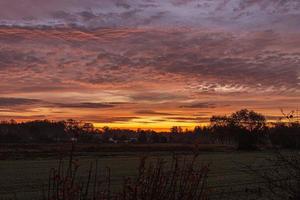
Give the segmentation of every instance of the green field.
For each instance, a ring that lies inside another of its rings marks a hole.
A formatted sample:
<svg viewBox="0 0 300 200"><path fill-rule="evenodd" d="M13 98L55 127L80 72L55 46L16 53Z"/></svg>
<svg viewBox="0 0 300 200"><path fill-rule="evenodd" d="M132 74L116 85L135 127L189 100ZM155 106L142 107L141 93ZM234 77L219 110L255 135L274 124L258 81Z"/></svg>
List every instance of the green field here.
<svg viewBox="0 0 300 200"><path fill-rule="evenodd" d="M258 166L265 163L265 158L272 156L271 152L246 152L231 151L227 152L200 152L198 163L210 163L209 185L213 194L224 194L224 191L233 193L236 191L242 191L246 188L257 187L259 180L255 177L246 173L240 166L247 164L252 164ZM48 176L50 168L56 168L58 164L58 159L53 155L48 158L44 156L35 158L14 160L10 159L0 161L0 199L32 199L37 198L43 193L43 189L47 184ZM141 155L148 155L150 161L156 162L157 158L162 158L166 161L170 161L171 157L171 152L107 152L99 153L91 152L89 153L81 153L76 157L80 163L80 170L79 174L84 178L87 174L90 162L97 160L101 168L110 167L112 174L112 183L117 191L124 177L135 176ZM179 154L188 154L182 152Z"/></svg>

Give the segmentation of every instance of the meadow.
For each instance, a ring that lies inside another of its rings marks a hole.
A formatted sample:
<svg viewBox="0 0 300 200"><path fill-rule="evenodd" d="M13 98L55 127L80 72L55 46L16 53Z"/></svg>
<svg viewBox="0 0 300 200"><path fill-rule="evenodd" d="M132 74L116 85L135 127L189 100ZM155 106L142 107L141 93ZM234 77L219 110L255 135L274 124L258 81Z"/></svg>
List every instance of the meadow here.
<svg viewBox="0 0 300 200"><path fill-rule="evenodd" d="M266 169L269 167L265 165L265 159L273 156L272 151L233 151L228 148L217 148L213 151L208 146L204 146L200 153L197 164L210 164L210 169L208 183L211 193L216 197L223 197L227 195L231 196L230 199L239 199L239 195L249 198L260 198L256 191L261 189L262 181L247 172L242 166L249 165L256 166L257 168ZM23 158L20 153L18 157L7 157L7 159L0 161L0 199L39 199L46 190L49 173L49 169L58 167L58 154L47 152L37 152L33 154L31 149L31 154L35 156ZM175 147L162 147L169 150L165 150L156 151L152 149L148 151L138 151L140 147L133 151L117 151L118 147L113 148L109 152L107 146L106 151L77 152L75 157L80 166L79 175L84 180L88 175L88 170L91 162L98 161L99 169L104 171L107 166L111 171L111 184L116 191L122 183L125 177L130 177L136 175L140 160L142 156L148 156L148 162L156 162L159 158L169 163L172 158L172 154L170 150ZM177 151L173 151L182 158L187 158L192 154L191 151L182 150L177 146Z"/></svg>

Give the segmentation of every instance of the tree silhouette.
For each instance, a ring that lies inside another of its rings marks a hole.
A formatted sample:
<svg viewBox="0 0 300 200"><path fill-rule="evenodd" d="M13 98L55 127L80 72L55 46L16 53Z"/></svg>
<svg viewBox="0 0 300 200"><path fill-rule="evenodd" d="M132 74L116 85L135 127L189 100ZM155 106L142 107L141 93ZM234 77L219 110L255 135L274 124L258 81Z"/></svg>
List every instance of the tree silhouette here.
<svg viewBox="0 0 300 200"><path fill-rule="evenodd" d="M251 149L256 148L260 137L264 136L264 132L266 128L266 120L264 116L260 114L253 111L250 111L246 109L241 110L234 113L229 116L214 116L210 119L212 131L220 142L223 143L226 141L234 139L238 144L239 149Z"/></svg>

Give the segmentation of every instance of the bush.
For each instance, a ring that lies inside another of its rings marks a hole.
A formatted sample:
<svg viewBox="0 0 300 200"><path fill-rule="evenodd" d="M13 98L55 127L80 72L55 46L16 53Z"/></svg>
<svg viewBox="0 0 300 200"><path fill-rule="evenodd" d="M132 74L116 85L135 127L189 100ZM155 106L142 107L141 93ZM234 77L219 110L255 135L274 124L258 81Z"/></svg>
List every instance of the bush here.
<svg viewBox="0 0 300 200"><path fill-rule="evenodd" d="M87 180L84 181L79 179L78 172L79 167L78 162L74 160L73 153L70 154L68 169L64 173L62 160L60 160L59 165L57 169L51 169L49 178L48 191L44 199L51 200L106 200L110 199L119 200L180 200L184 199L189 200L202 200L207 199L207 187L208 165L197 167L194 165L198 155L196 155L191 159L186 159L184 164L180 164L179 160L175 155L170 166L161 159L154 163L146 164L146 157L141 158L140 164L138 170L138 176L135 178L125 178L124 184L122 186L122 190L118 192L113 192L111 188L111 176L110 169L107 168L105 176L100 177L98 171L98 166L97 161L95 164L91 163Z"/></svg>
<svg viewBox="0 0 300 200"><path fill-rule="evenodd" d="M270 139L273 145L279 146L285 148L290 148L299 149L300 147L300 124L298 123L293 123L287 124L281 123L277 123L270 131Z"/></svg>

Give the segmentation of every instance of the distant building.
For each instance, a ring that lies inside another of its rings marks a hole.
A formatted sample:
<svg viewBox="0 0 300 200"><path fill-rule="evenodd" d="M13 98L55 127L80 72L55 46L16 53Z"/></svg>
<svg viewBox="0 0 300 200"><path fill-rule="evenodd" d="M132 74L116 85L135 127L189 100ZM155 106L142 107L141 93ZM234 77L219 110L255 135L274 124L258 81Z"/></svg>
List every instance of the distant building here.
<svg viewBox="0 0 300 200"><path fill-rule="evenodd" d="M109 143L112 143L117 144L118 142L119 141L112 139L114 138L110 138L108 139Z"/></svg>

